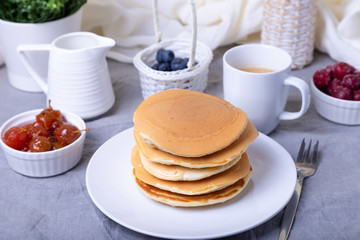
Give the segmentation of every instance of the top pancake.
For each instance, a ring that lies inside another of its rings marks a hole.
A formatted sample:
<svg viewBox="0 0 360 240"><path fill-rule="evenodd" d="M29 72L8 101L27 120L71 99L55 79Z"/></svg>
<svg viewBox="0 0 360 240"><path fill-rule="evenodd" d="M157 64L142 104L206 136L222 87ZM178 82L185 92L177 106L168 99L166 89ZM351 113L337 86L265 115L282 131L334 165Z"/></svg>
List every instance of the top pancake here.
<svg viewBox="0 0 360 240"><path fill-rule="evenodd" d="M206 155L220 150L228 146L238 138L247 125L247 116L241 109L237 108L228 102L220 98L200 92L190 90L178 89L170 89L155 94L149 97L141 103L135 111L133 116L134 128L141 136L146 143L153 145L161 150L176 155L188 157L197 157Z"/></svg>

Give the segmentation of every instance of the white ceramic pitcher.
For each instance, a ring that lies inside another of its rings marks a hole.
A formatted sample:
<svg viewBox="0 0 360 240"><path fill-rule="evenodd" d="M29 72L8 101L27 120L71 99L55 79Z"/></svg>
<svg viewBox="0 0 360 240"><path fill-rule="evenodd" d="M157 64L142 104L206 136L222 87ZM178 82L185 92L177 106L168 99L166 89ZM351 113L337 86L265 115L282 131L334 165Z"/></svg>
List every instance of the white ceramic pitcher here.
<svg viewBox="0 0 360 240"><path fill-rule="evenodd" d="M105 56L109 49L115 45L114 39L104 37L88 32L74 32L62 35L54 40L51 44L29 44L21 45L17 48L20 57L26 68L47 96L47 101L51 99L51 105L56 109L69 111L74 113L85 119L93 118L102 114L109 110L114 103L115 99ZM26 53L35 51L49 51L48 73L47 80L42 78L34 69Z"/></svg>

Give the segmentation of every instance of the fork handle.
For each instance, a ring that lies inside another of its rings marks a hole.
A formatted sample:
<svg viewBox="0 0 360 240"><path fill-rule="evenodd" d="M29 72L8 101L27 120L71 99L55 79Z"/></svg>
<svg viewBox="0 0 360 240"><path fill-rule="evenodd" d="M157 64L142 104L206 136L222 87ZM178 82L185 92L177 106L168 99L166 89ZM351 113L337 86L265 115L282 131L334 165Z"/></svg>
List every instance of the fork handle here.
<svg viewBox="0 0 360 240"><path fill-rule="evenodd" d="M295 191L286 208L285 211L282 222L281 229L279 237L279 240L287 240L290 233L297 209L301 193L302 188L303 178L299 177L296 182Z"/></svg>

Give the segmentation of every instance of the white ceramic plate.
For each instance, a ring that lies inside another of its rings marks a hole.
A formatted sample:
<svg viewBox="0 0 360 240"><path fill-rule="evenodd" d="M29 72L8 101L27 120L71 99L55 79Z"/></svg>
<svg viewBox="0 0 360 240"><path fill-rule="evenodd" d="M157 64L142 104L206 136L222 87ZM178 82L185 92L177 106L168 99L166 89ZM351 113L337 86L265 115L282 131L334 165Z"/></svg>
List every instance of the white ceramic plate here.
<svg viewBox="0 0 360 240"><path fill-rule="evenodd" d="M135 143L133 136L133 129L131 128L118 134L107 141L95 152L88 165L86 175L86 183L89 194L94 203L103 213L116 222L130 229L152 236L177 239L196 239L222 237L242 232L255 227L268 220L280 211L287 203L294 192L296 180L296 170L293 160L287 151L276 142L267 136L260 133L259 137L252 143L247 152L253 168L253 174L252 179L241 193L234 198L224 203L211 206L196 208L177 208L159 203L145 196L137 187L133 176L131 162L131 150Z"/></svg>

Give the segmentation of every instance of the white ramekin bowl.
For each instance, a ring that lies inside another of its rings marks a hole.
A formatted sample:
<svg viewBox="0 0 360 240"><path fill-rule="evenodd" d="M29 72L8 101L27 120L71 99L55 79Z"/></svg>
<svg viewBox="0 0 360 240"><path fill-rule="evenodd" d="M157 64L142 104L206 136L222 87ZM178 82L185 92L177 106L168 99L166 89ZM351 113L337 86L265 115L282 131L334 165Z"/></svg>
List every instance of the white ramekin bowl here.
<svg viewBox="0 0 360 240"><path fill-rule="evenodd" d="M344 100L335 98L324 93L317 88L314 84L313 80L311 78L311 89L315 106L316 111L323 117L333 122L346 125L360 125L360 101Z"/></svg>
<svg viewBox="0 0 360 240"><path fill-rule="evenodd" d="M41 152L37 153L31 152L25 152L13 149L5 144L2 139L6 131L11 127L26 123L35 121L36 115L40 113L43 109L36 109L38 110L33 110L22 113L15 116L6 121L0 128L0 134L1 138L0 143L8 163L13 170L21 174L32 177L47 177L60 174L72 168L80 161L82 154L86 132L87 131L82 131L80 137L74 142L69 145L59 149L46 152ZM79 129L86 129L85 121L78 116L69 112L61 111L61 112L65 117L68 122L74 125Z"/></svg>

